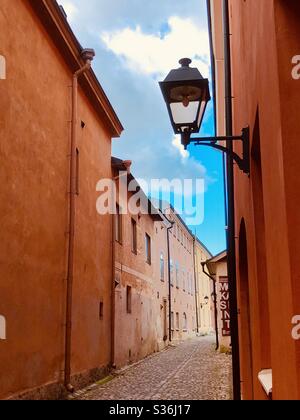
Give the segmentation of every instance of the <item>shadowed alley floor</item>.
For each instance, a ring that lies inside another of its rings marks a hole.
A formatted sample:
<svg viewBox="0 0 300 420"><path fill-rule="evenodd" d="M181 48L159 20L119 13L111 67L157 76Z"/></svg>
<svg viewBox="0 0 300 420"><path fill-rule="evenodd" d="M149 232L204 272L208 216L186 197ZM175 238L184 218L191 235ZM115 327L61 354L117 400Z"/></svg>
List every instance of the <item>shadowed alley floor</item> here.
<svg viewBox="0 0 300 420"><path fill-rule="evenodd" d="M232 400L231 377L231 357L214 351L214 337L208 337L192 339L154 355L131 367L121 372L117 372L113 379L106 383L92 386L77 395L75 399L88 400L206 400Z"/></svg>

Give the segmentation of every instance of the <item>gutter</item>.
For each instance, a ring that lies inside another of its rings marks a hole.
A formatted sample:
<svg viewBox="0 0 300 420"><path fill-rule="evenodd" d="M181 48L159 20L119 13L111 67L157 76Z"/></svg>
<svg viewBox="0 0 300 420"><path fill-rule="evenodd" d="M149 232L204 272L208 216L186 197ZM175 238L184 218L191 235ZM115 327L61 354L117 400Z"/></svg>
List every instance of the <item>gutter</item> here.
<svg viewBox="0 0 300 420"><path fill-rule="evenodd" d="M81 65L80 54L83 49L71 28L67 20L65 15L56 0L26 0L38 17L48 34L51 40L56 47L60 55L73 74ZM80 85L89 101L95 110L99 119L106 127L112 137L120 137L124 129L116 113L102 87L92 68L85 76L80 79Z"/></svg>
<svg viewBox="0 0 300 420"><path fill-rule="evenodd" d="M215 66L216 59L214 49L213 37L212 20L211 0L207 0L208 25L210 49L211 63L212 83L214 111L214 123L215 137L218 133L217 120L217 103L216 90L217 92L216 85L216 64ZM228 222L228 208L227 197L226 190L227 192L226 173L226 158L225 153L222 153L223 178L224 182L224 193L225 215L225 223L227 228Z"/></svg>
<svg viewBox="0 0 300 420"><path fill-rule="evenodd" d="M93 50L83 50L81 56L85 63L81 68L74 73L72 87L72 124L71 135L70 158L70 180L69 203L69 227L68 231L69 235L67 273L67 287L66 310L66 324L65 347L65 374L64 383L67 391L73 393L75 389L71 383L71 367L72 345L72 323L73 291L74 269L75 228L75 223L76 197L77 193L76 189L77 179L76 154L78 122L78 81L79 77L90 70L95 53Z"/></svg>
<svg viewBox="0 0 300 420"><path fill-rule="evenodd" d="M195 291L195 299L196 317L197 329L197 333L198 335L200 331L199 318L199 309L198 305L199 289L199 284L198 271L196 267L196 259L197 261L196 252L196 236L194 236L193 243L193 257L194 271Z"/></svg>
<svg viewBox="0 0 300 420"><path fill-rule="evenodd" d="M168 274L169 294L169 341L172 342L172 293L171 274L171 264L170 245L170 231L173 227L174 223L173 223L168 220L171 224L167 229L167 238L168 258Z"/></svg>
<svg viewBox="0 0 300 420"><path fill-rule="evenodd" d="M239 340L238 331L238 314L237 295L236 272L235 226L234 183L234 172L233 159L229 155L227 159L223 153L224 188L225 194L225 213L227 229L228 268L230 301L231 332L232 344L233 372L233 386L234 400L240 400L241 396ZM226 135L231 137L233 132L232 113L231 57L230 29L229 8L229 4L228 0L223 0L223 16L224 38L225 87L226 95L225 99L226 117ZM217 116L216 101L215 58L213 45L211 0L207 0L208 23L210 44L211 48L212 74L214 93L215 130L217 131L216 114ZM227 142L227 148L233 151L233 146L231 142Z"/></svg>

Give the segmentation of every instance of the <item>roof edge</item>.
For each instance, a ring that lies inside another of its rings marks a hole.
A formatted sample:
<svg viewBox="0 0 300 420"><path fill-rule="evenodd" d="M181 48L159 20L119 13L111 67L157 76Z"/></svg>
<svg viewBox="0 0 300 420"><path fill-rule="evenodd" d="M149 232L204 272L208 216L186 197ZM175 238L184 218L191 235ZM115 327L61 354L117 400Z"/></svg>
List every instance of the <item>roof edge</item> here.
<svg viewBox="0 0 300 420"><path fill-rule="evenodd" d="M48 34L61 54L62 57L72 73L75 73L78 69L84 65L81 56L82 47L71 28L61 8L58 4L56 0L26 0L36 14L47 31ZM124 129L114 109L111 104L93 70L92 69L80 78L79 83L89 101L100 118L104 123L112 137L120 137Z"/></svg>

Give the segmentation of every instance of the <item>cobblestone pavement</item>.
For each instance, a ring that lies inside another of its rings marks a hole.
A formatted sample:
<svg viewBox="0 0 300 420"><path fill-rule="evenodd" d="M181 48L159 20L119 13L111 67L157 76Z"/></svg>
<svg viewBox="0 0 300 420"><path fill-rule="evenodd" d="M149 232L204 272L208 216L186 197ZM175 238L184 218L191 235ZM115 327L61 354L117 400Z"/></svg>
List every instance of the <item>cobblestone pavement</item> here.
<svg viewBox="0 0 300 420"><path fill-rule="evenodd" d="M103 385L96 385L84 391L77 399L88 400L206 400L232 400L231 379L231 357L214 351L214 337L206 337L189 340L155 355L151 356L140 363L116 374L112 380Z"/></svg>

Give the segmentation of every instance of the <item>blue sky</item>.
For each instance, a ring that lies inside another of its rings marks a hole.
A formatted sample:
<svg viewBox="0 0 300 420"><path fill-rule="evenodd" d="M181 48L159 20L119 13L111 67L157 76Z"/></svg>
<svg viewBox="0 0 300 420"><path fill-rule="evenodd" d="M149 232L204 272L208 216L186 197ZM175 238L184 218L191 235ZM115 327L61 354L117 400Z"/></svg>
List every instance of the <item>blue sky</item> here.
<svg viewBox="0 0 300 420"><path fill-rule="evenodd" d="M132 172L136 177L148 180L155 178L205 179L205 205L204 222L199 226L190 227L214 254L225 249L225 229L222 160L222 154L211 149L192 146L186 154L173 134L163 99L158 84L172 68L178 67L178 60L183 57L193 58L193 66L198 67L204 77L209 77L209 47L207 29L206 4L205 0L59 0L67 12L69 21L82 46L96 49L96 56L93 67L125 129L121 138L113 141L113 154L119 158L133 160ZM213 112L211 103L207 112L202 130L202 135L213 135Z"/></svg>

